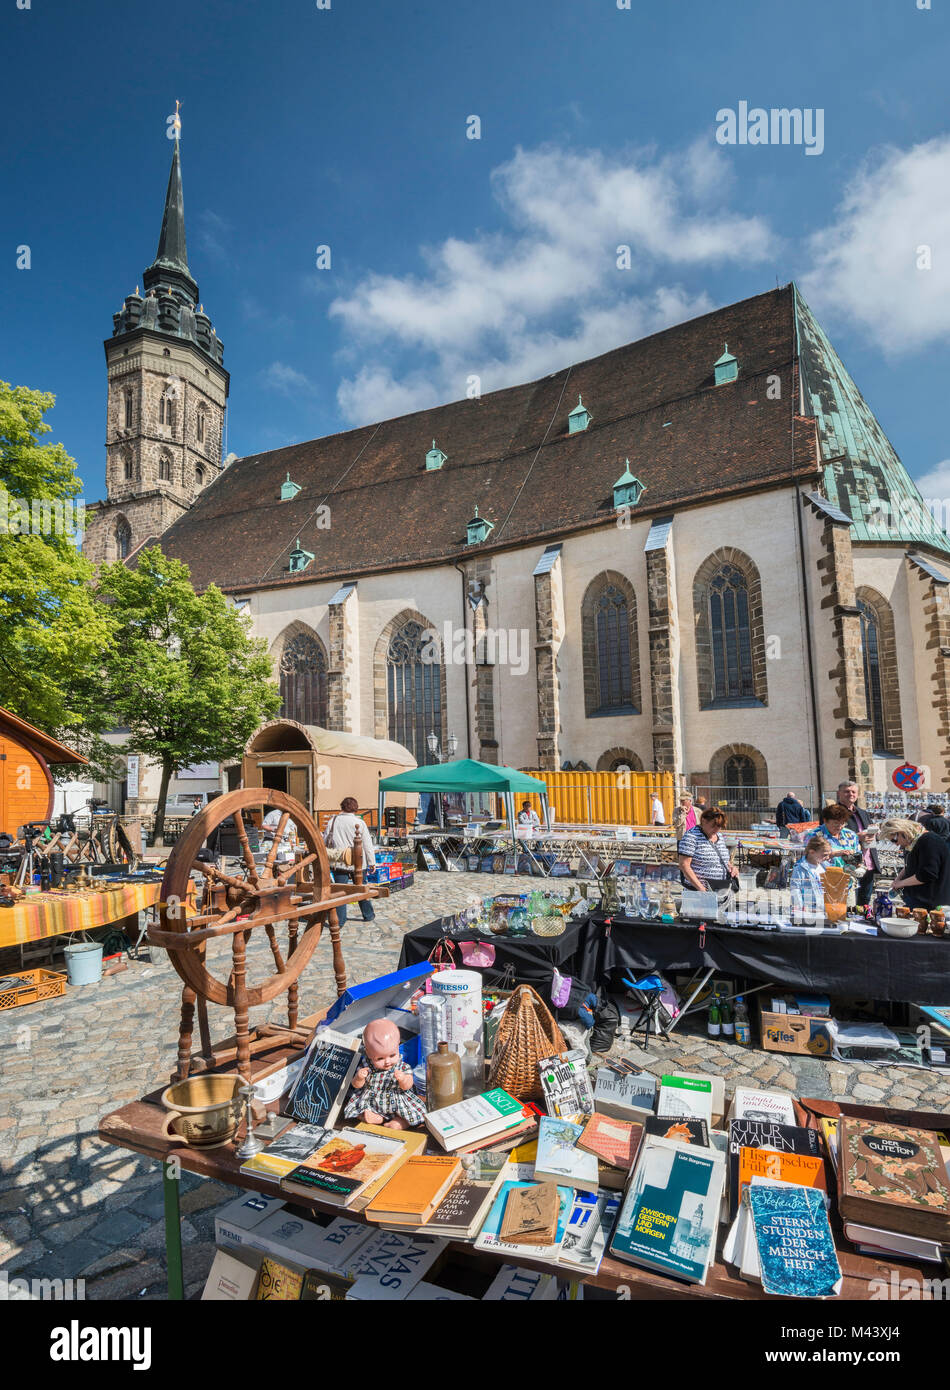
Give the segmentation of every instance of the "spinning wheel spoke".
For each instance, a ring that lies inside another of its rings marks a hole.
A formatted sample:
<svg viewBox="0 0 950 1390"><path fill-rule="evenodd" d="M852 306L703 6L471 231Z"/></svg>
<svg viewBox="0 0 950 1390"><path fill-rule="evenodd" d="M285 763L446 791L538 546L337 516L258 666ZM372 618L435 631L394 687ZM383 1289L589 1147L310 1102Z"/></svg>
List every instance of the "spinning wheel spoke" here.
<svg viewBox="0 0 950 1390"><path fill-rule="evenodd" d="M235 818L236 832L241 845L242 853L249 877L256 887L259 881L259 874L248 839L246 829L243 822L243 816L239 814Z"/></svg>
<svg viewBox="0 0 950 1390"><path fill-rule="evenodd" d="M270 943L271 949L278 972L282 974L286 971L286 965L283 959L277 939L274 924L268 924L265 929Z"/></svg>
<svg viewBox="0 0 950 1390"><path fill-rule="evenodd" d="M296 874L314 862L318 857L318 853L312 853L296 863L283 873L277 877L277 882L282 886L286 885Z"/></svg>
<svg viewBox="0 0 950 1390"><path fill-rule="evenodd" d="M264 867L264 875L267 876L271 873L282 839L285 828L290 818L289 812L283 812L274 836L272 844L267 856Z"/></svg>
<svg viewBox="0 0 950 1390"><path fill-rule="evenodd" d="M193 871L198 871L204 874L214 884L222 884L240 890L247 890L249 885L247 879L241 879L224 873L217 868L202 861L196 860L191 867Z"/></svg>

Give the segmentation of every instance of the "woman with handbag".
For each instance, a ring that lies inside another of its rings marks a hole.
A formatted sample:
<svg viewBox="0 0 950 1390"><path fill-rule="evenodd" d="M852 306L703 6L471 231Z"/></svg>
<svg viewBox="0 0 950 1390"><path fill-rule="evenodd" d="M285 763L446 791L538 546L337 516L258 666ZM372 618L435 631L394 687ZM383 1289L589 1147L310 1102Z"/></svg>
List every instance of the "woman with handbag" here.
<svg viewBox="0 0 950 1390"><path fill-rule="evenodd" d="M738 871L730 859L729 852L720 835L726 826L726 814L718 808L711 807L702 811L698 825L686 831L679 842L678 850L681 882L685 888L700 891L716 891L729 887L736 890L738 886Z"/></svg>
<svg viewBox="0 0 950 1390"><path fill-rule="evenodd" d="M362 849L362 866L365 873L376 868L375 849L366 823L357 815L358 803L354 797L346 797L342 800L340 813L331 817L324 832L324 842L327 848L342 851L344 855L343 864L331 870L333 881L347 883L352 879L352 870L343 866L348 862L352 864L352 849L358 835L361 839ZM372 899L363 899L358 904L364 921L375 920L375 911ZM346 920L347 908L345 904L337 907L338 919L341 926Z"/></svg>

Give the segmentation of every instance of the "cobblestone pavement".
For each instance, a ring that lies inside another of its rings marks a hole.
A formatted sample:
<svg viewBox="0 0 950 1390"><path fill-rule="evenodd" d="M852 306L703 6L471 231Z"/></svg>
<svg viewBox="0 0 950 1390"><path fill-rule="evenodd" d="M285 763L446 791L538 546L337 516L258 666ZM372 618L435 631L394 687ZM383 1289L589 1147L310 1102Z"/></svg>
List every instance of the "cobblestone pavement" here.
<svg viewBox="0 0 950 1390"><path fill-rule="evenodd" d="M100 1118L112 1109L154 1089L169 1076L175 1061L181 985L163 953L155 950L152 962L130 962L127 972L50 1001L0 1015L0 1269L10 1277L84 1279L87 1299L166 1297L162 1187L158 1163L104 1144L95 1136ZM944 1073L899 1068L877 1069L764 1052L707 1039L697 1024L643 1049L618 1042L614 1049L655 1074L674 1069L724 1075L728 1089L745 1081L817 1097L850 1097L867 1102L950 1111L950 1077ZM366 925L352 910L343 932L349 982L353 984L395 968L403 933L491 892L482 875L417 875L416 886L377 903L377 921ZM198 1295L214 1254L213 1212L235 1189L184 1175L181 1196L186 1294ZM335 996L328 939L320 944L301 982L301 1016L322 1008ZM212 1037L230 1033L230 1014L212 1009ZM250 949L252 980L254 958L271 959L265 938ZM537 886L537 880L504 879L506 892ZM280 1014L280 1004L252 1012L252 1023ZM8 953L0 968L15 969L19 961Z"/></svg>

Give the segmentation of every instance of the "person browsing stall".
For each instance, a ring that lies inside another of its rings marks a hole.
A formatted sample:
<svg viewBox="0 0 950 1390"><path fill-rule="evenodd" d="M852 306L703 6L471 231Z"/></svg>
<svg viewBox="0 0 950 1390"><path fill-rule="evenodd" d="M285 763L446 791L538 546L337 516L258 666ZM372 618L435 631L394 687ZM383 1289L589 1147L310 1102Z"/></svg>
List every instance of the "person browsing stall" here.
<svg viewBox="0 0 950 1390"><path fill-rule="evenodd" d="M825 910L824 885L824 865L832 856L832 847L823 835L817 832L810 839L803 855L796 864L791 875L790 886L792 910L801 911L817 922L824 918Z"/></svg>
<svg viewBox="0 0 950 1390"><path fill-rule="evenodd" d="M880 838L892 841L904 851L905 857L904 867L893 883L893 888L900 891L906 907L931 910L950 903L950 844L939 835L926 829L917 822L896 818L886 820L880 827Z"/></svg>
<svg viewBox="0 0 950 1390"><path fill-rule="evenodd" d="M861 855L861 848L858 836L847 824L849 813L846 807L838 803L833 803L822 808L819 817L821 824L808 838L806 844L819 835L828 842L833 852L832 866L842 868L854 864Z"/></svg>
<svg viewBox="0 0 950 1390"><path fill-rule="evenodd" d="M518 824L524 825L539 829L541 824L539 816L532 808L529 802L525 801L522 805L517 817Z"/></svg>
<svg viewBox="0 0 950 1390"><path fill-rule="evenodd" d="M809 815L804 805L789 790L778 804L775 811L775 822L780 831L782 838L789 838L788 826L800 824L808 821Z"/></svg>
<svg viewBox="0 0 950 1390"><path fill-rule="evenodd" d="M731 886L738 878L738 871L730 859L728 848L723 841L721 833L726 827L726 814L718 808L709 808L701 813L699 823L683 835L678 846L681 881L686 888L700 891L717 890Z"/></svg>
<svg viewBox="0 0 950 1390"><path fill-rule="evenodd" d="M340 813L331 817L324 833L324 841L328 849L344 850L353 848L356 838L360 837L362 848L362 866L364 873L376 867L375 849L368 829L364 821L357 815L358 803L355 797L347 797L342 800ZM372 921L376 917L372 899L363 899L358 904L364 921ZM353 878L352 870L341 868L331 870L334 882L348 882ZM346 920L347 904L337 907L338 919L341 925Z"/></svg>
<svg viewBox="0 0 950 1390"><path fill-rule="evenodd" d="M876 874L882 871L877 853L871 846L878 830L870 813L859 805L859 789L855 782L842 782L837 789L838 804L844 806L848 812L847 827L857 835L861 850L865 871L858 883L856 893L857 906L865 907L870 901Z"/></svg>

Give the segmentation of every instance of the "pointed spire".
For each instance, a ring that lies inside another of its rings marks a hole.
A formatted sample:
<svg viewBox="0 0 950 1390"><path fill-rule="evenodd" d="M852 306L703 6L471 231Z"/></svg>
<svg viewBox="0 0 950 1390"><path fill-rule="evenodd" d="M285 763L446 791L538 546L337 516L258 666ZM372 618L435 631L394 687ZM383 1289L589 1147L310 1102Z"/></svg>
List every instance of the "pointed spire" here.
<svg viewBox="0 0 950 1390"><path fill-rule="evenodd" d="M168 184L161 232L155 264L171 267L189 276L185 230L179 144L176 139Z"/></svg>

